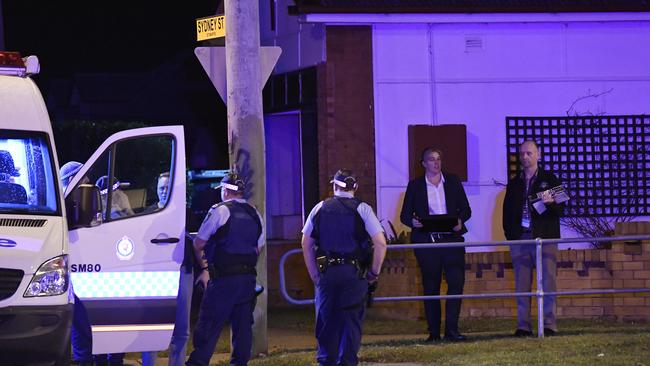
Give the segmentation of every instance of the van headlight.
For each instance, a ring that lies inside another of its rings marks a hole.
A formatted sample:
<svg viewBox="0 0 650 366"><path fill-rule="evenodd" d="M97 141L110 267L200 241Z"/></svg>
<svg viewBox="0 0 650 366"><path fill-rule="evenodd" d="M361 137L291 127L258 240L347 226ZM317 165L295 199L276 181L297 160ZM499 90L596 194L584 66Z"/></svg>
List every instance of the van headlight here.
<svg viewBox="0 0 650 366"><path fill-rule="evenodd" d="M68 255L63 255L50 259L41 265L34 275L24 294L24 297L51 296L59 295L64 293L67 291L69 279L68 274Z"/></svg>

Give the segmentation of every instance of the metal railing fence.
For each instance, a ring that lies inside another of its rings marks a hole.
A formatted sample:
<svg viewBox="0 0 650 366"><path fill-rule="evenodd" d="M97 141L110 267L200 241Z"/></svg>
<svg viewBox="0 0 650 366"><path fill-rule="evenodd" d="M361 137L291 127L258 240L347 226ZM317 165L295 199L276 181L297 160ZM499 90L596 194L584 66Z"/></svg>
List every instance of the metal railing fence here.
<svg viewBox="0 0 650 366"><path fill-rule="evenodd" d="M387 250L424 249L431 249L461 247L532 245L536 245L536 261L537 287L536 291L524 292L489 293L477 294L418 296L375 297L374 302L397 301L412 301L454 299L503 298L525 296L536 297L538 310L538 337L543 338L544 319L543 308L544 296L584 295L634 293L650 292L650 288L606 289L544 292L542 284L543 277L542 270L542 245L584 242L611 242L616 241L633 242L645 240L650 240L650 234L644 235L636 235L609 237L587 238L542 239L540 238L524 240L442 243L402 244L388 246ZM287 251L281 258L279 265L280 291L285 300L294 305L308 305L314 303L314 299L295 299L288 294L286 286L285 264L288 257L302 252L302 249L295 249Z"/></svg>

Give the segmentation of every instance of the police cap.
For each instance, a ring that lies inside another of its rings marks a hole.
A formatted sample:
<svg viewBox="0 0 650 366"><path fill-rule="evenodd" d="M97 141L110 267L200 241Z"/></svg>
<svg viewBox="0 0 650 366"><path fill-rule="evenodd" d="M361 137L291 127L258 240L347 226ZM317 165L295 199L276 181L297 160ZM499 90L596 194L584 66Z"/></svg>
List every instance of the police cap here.
<svg viewBox="0 0 650 366"><path fill-rule="evenodd" d="M246 190L246 185L242 177L240 177L237 173L229 172L221 181L220 188L226 188L226 189L240 193Z"/></svg>
<svg viewBox="0 0 650 366"><path fill-rule="evenodd" d="M334 183L337 186L343 190L353 190L357 188L357 180L355 176L351 170L345 169L339 169L336 173L330 183Z"/></svg>

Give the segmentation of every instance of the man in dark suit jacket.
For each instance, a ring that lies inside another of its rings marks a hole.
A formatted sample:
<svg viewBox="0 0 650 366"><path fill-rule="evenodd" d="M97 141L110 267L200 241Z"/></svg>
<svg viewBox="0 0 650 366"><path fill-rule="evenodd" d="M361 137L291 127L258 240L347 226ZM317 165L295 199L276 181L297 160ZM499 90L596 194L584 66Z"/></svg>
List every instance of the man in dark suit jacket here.
<svg viewBox="0 0 650 366"><path fill-rule="evenodd" d="M471 217L471 209L463 187L458 176L441 172L442 152L432 146L422 152L421 162L425 170L425 176L409 181L400 217L402 223L412 228L411 243L452 242L464 242L463 235L467 230L464 224ZM463 294L465 267L465 247L456 248L426 249L414 249L417 261L421 271L424 295L439 295L443 269L444 270L448 287L447 295ZM453 341L461 341L467 339L458 331L458 319L460 314L461 300L446 300L445 339ZM441 309L439 300L426 300L424 305L428 326L429 336L425 342L440 341ZM441 214L452 215L458 217L458 223L450 233L432 233L424 229L420 219Z"/></svg>
<svg viewBox="0 0 650 366"><path fill-rule="evenodd" d="M529 140L521 144L519 151L519 157L523 170L520 174L509 180L503 205L503 227L506 239L513 240L539 238L560 238L560 217L563 205L556 204L551 194L546 191L560 185L558 178L552 173L545 171L538 167L538 162L540 155L536 142ZM534 245L511 245L510 249L515 277L515 292L531 292L532 273L536 258L536 250ZM545 292L556 292L556 276L557 244L542 246L543 288ZM532 332L530 309L531 305L531 297L517 297L517 328L514 336L531 336ZM555 312L555 296L545 296L544 301L544 335L555 335L557 331ZM528 197L536 196L538 192L543 192L541 199L532 200Z"/></svg>

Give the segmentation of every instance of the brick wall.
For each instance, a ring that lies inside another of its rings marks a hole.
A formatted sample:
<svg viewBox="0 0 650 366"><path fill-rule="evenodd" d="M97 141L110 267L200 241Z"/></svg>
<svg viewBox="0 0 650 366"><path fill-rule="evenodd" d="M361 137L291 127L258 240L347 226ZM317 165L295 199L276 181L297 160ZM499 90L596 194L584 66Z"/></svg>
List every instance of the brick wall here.
<svg viewBox="0 0 650 366"><path fill-rule="evenodd" d="M376 197L374 123L374 100L372 74L372 31L370 26L336 26L327 28L326 50L328 59L325 64L318 67L317 73L318 81L318 145L320 194L321 199L331 195L331 185L329 181L334 173L341 168L352 169L359 179L358 197L375 207Z"/></svg>
<svg viewBox="0 0 650 366"><path fill-rule="evenodd" d="M560 251L558 262L558 291L589 289L617 289L650 288L650 240L637 243L614 242L611 249L596 249ZM650 293L577 296L558 297L557 317L576 318L605 318L621 320L639 320L650 321ZM493 252L489 253L470 253L466 255L466 274L465 293L514 292L514 280L509 252ZM415 258L411 250L393 250L388 253L382 272L380 286L375 296L405 296L421 294L421 279ZM516 309L513 297L500 299L463 300L461 317L516 317ZM422 319L424 315L421 302L384 302L375 304L373 312L397 319ZM305 297L313 296L313 289L305 271L301 255L296 255L288 268L292 286L297 286L292 291ZM650 222L617 224L616 235L650 234ZM273 277L277 278L277 261L273 260L280 255L272 255L276 249L286 253L287 248L269 247L269 286L273 287ZM279 297L273 297L279 293L271 290L269 303L278 306L290 305ZM536 314L536 304L533 300L533 314ZM442 294L447 291L443 282ZM297 243L291 247L299 248Z"/></svg>
<svg viewBox="0 0 650 366"><path fill-rule="evenodd" d="M279 271L279 265L281 257L288 251L292 249L301 249L299 241L269 241L267 254L268 256L267 274L268 282L268 306L272 307L293 306L282 297L280 292ZM286 264L285 271L287 292L292 298L299 299L306 299L314 297L314 289L304 264L302 253L288 257Z"/></svg>

